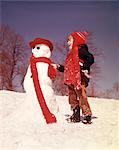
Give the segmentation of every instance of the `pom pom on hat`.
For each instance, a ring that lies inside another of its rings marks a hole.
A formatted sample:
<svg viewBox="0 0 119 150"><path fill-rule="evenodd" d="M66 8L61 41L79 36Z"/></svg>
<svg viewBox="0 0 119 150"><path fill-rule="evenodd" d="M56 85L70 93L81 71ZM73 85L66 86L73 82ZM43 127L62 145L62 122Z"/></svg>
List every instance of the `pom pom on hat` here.
<svg viewBox="0 0 119 150"><path fill-rule="evenodd" d="M86 37L90 34L86 31L82 32L76 32L78 35L79 36L84 40L86 40Z"/></svg>
<svg viewBox="0 0 119 150"><path fill-rule="evenodd" d="M53 48L53 43L52 45L51 41L41 38L37 38L32 41L30 42L29 43L30 48L32 48L38 44L43 44L47 45L50 49L52 52Z"/></svg>

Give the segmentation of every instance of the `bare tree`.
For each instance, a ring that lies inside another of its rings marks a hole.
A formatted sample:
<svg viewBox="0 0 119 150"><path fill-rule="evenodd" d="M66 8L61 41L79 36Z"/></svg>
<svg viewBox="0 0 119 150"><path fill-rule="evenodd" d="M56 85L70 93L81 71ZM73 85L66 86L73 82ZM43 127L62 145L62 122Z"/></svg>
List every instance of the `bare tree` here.
<svg viewBox="0 0 119 150"><path fill-rule="evenodd" d="M91 77L89 87L88 95L92 97L96 96L98 91L97 90L96 86L97 87L98 87L97 82L100 78L101 76L101 71L100 60L101 62L104 58L104 55L102 51L103 50L101 50L95 46L95 44L91 41L93 41L92 39L93 35L94 34L90 33L91 37L90 35L87 42L89 49L89 51L94 55L95 63L91 66L91 70L90 74L91 72Z"/></svg>
<svg viewBox="0 0 119 150"><path fill-rule="evenodd" d="M68 93L67 88L67 87L68 86L64 85L63 78L63 74L61 72L57 72L57 76L56 77L53 81L53 88L55 92L55 94L60 95L67 95L67 91Z"/></svg>
<svg viewBox="0 0 119 150"><path fill-rule="evenodd" d="M0 89L4 89L8 90L17 91L17 89L21 86L23 77L24 77L25 72L27 65L27 53L28 49L26 45L25 44L24 39L17 33L8 26L4 25L3 24L0 28Z"/></svg>
<svg viewBox="0 0 119 150"><path fill-rule="evenodd" d="M102 97L112 99L112 98L117 99L119 99L119 81L115 81L111 88L110 88L103 92L101 92Z"/></svg>
<svg viewBox="0 0 119 150"><path fill-rule="evenodd" d="M65 58L67 54L68 50L67 43L64 41L60 41L55 43L54 48L55 49L52 55L52 58L56 64L62 64L62 66L65 60ZM68 86L64 85L63 77L63 73L62 72L58 72L57 70L57 75L55 79L54 81L53 79L53 87L56 94L61 95L66 95L67 93L67 87Z"/></svg>
<svg viewBox="0 0 119 150"><path fill-rule="evenodd" d="M55 63L63 64L65 60L66 56L68 52L68 46L66 42L67 41L58 41L60 42L55 42L54 47L55 50L54 51L52 55L52 57Z"/></svg>
<svg viewBox="0 0 119 150"><path fill-rule="evenodd" d="M117 99L118 98L119 100L119 81L116 81L113 85L112 90L111 88L112 97Z"/></svg>

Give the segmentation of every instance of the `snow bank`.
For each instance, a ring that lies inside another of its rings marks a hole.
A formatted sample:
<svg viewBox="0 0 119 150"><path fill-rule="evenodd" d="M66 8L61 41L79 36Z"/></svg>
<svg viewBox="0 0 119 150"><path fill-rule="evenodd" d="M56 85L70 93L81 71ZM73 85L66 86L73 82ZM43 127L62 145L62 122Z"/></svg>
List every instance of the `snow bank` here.
<svg viewBox="0 0 119 150"><path fill-rule="evenodd" d="M72 113L69 106L67 101L67 97L57 96L57 101L59 105L60 111L59 119L60 121L56 124L47 125L41 124L39 119L37 116L38 111L39 110L35 111L29 108L28 101L25 93L18 93L7 91L0 91L0 150L118 150L118 125L119 115L118 117L119 109L119 101L112 99L113 100L93 98L89 98L89 102L91 106L93 113L93 123L90 125L85 125L81 123L67 123L65 118ZM36 112L36 117L33 116Z"/></svg>

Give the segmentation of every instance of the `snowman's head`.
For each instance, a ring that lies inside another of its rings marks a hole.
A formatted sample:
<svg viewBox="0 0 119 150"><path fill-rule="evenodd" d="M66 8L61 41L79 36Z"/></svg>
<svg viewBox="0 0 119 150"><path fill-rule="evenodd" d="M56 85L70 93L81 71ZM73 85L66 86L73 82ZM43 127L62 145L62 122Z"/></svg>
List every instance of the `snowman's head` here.
<svg viewBox="0 0 119 150"><path fill-rule="evenodd" d="M37 38L35 39L29 43L30 46L32 50L32 52L35 58L36 56L36 58L39 57L45 57L50 58L51 54L52 49L53 51L53 46L51 42L48 40L40 38Z"/></svg>
<svg viewBox="0 0 119 150"><path fill-rule="evenodd" d="M50 58L51 56L51 51L49 47L47 45L43 44L38 44L32 47L32 52L35 58L36 56L36 58L39 57L45 57Z"/></svg>

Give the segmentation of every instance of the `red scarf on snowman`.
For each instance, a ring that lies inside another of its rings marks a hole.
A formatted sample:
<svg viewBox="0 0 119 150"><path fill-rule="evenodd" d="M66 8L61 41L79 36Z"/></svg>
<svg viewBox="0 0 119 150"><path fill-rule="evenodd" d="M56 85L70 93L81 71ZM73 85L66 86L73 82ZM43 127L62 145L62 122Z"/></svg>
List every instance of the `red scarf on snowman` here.
<svg viewBox="0 0 119 150"><path fill-rule="evenodd" d="M69 52L66 58L64 68L64 83L68 85L73 84L75 87L80 88L80 66L79 64L80 60L78 55L78 51L79 45L85 43L85 39L88 34L87 32L74 32L72 33L71 34L72 38L73 36L73 43L72 48Z"/></svg>
<svg viewBox="0 0 119 150"><path fill-rule="evenodd" d="M36 65L37 62L44 62L49 64L48 71L48 75L51 79L55 77L56 76L56 72L54 68L51 65L51 60L45 57L42 57L36 58L32 55L30 59L30 66L32 74L33 81L36 94L39 103L43 114L47 124L56 122L56 116L55 118L54 114L51 113L47 105L42 92L40 84L38 77L38 73Z"/></svg>

